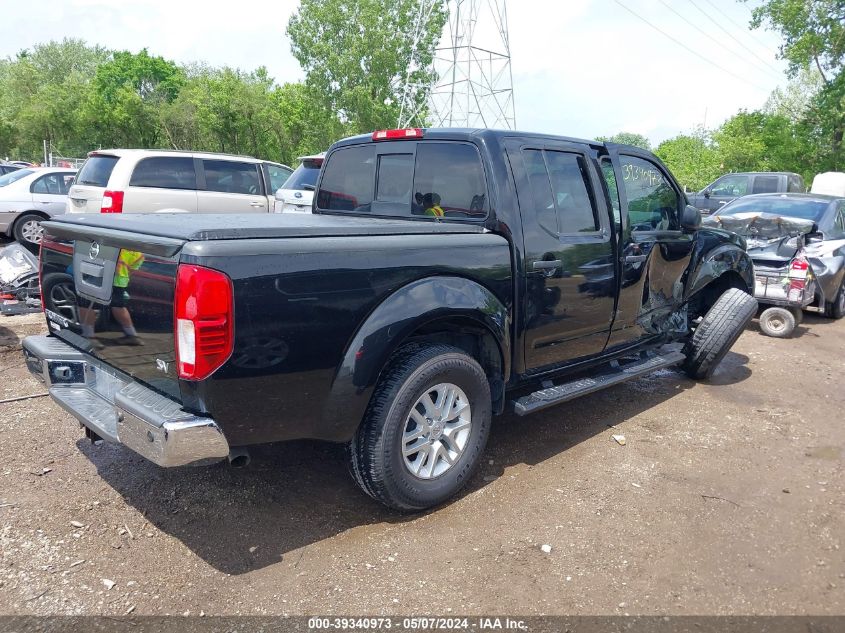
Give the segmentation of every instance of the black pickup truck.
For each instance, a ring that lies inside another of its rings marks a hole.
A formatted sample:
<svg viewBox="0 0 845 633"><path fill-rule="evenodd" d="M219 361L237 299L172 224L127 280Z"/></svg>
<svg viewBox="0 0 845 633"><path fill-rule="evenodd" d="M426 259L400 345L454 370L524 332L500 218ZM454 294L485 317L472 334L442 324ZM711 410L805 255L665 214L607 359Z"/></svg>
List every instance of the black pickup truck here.
<svg viewBox="0 0 845 633"><path fill-rule="evenodd" d="M346 443L353 476L367 494L393 508L416 511L445 501L467 481L479 463L494 415L510 410L523 415L667 366L679 365L693 378L708 378L754 313L753 268L741 239L723 230L700 228L700 217L664 165L650 153L635 148L549 136L485 130L412 129L387 131L342 140L329 149L316 188L312 215L79 215L47 222L41 253L42 292L50 335L29 337L22 343L28 367L48 385L52 398L81 422L90 438L119 442L163 467L218 460L247 461L249 445L304 438Z"/></svg>

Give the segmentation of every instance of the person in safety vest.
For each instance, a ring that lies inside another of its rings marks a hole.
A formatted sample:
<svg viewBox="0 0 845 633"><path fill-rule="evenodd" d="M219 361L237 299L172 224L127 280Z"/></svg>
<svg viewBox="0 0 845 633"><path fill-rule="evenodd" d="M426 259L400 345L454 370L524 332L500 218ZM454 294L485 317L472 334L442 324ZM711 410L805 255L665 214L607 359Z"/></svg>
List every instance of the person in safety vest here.
<svg viewBox="0 0 845 633"><path fill-rule="evenodd" d="M428 193L423 196L423 201L424 215L444 218L444 210L440 207L441 197L436 193Z"/></svg>
<svg viewBox="0 0 845 633"><path fill-rule="evenodd" d="M124 331L124 335L114 341L119 344L136 346L144 344L138 337L131 316L127 307L130 297L127 290L130 280L131 272L139 269L144 261L144 255L139 252L125 249L121 249L116 263L110 306L112 315ZM95 333L93 319L84 317L81 326L83 336L89 339L93 339ZM104 346L100 343L92 341L92 345L100 349ZM91 310L84 311L95 317L95 313Z"/></svg>

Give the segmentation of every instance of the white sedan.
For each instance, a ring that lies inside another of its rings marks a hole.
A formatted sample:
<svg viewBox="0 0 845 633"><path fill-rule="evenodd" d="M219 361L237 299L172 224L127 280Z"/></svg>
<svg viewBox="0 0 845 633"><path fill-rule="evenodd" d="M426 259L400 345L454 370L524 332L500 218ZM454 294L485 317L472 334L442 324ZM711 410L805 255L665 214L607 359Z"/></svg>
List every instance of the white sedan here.
<svg viewBox="0 0 845 633"><path fill-rule="evenodd" d="M40 244L43 236L43 229L40 225L41 221L64 212L68 190L73 182L76 170L63 168L33 168L21 168L0 177L0 234L5 234L31 248Z"/></svg>

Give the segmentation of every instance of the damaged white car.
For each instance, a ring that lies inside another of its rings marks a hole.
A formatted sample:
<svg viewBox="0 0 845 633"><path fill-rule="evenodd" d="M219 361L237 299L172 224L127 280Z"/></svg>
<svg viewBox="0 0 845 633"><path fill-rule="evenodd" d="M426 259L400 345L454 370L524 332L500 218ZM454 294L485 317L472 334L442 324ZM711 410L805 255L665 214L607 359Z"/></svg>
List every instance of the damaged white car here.
<svg viewBox="0 0 845 633"><path fill-rule="evenodd" d="M787 337L801 321L802 309L813 310L835 319L845 317L845 198L819 194L761 194L735 200L704 220L705 225L719 227L745 237L748 251L755 267L755 294L760 304L771 306L761 313L761 329L770 336Z"/></svg>

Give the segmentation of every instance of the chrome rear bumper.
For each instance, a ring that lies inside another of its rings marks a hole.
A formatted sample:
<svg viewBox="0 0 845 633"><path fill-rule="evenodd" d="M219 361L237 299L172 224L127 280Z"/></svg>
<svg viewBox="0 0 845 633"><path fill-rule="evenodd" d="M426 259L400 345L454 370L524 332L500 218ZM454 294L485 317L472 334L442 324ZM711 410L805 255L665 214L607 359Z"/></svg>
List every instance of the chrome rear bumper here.
<svg viewBox="0 0 845 633"><path fill-rule="evenodd" d="M48 386L50 395L59 405L78 419L80 423L105 440L122 444L160 466L169 467L223 459L230 453L228 443L214 419L194 415L181 409L180 404L140 384L129 376L74 348L55 337L38 335L25 338L22 344L25 360L30 371Z"/></svg>

